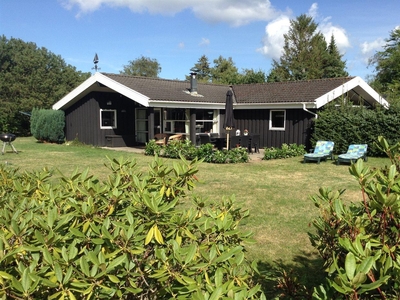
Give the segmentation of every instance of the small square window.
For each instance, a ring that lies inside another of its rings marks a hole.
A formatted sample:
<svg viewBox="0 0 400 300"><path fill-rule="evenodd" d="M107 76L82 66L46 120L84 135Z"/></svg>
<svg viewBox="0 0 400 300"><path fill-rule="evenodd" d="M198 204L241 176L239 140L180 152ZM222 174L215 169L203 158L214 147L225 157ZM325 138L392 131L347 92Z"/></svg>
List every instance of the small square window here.
<svg viewBox="0 0 400 300"><path fill-rule="evenodd" d="M112 129L117 128L117 115L116 110L111 110L101 109L100 112L100 128L103 129Z"/></svg>
<svg viewBox="0 0 400 300"><path fill-rule="evenodd" d="M270 130L285 130L286 112L285 110L271 110L270 113Z"/></svg>

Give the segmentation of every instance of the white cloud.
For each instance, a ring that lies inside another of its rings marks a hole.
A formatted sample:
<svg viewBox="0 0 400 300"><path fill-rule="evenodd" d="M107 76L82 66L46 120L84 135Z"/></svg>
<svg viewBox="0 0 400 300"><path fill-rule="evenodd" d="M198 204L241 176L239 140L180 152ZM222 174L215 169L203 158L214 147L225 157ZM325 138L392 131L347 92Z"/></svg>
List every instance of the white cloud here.
<svg viewBox="0 0 400 300"><path fill-rule="evenodd" d="M313 3L310 8L308 12L308 15L312 17L314 19L316 19L318 16L318 5L317 3Z"/></svg>
<svg viewBox="0 0 400 300"><path fill-rule="evenodd" d="M234 26L241 26L256 21L267 21L277 17L277 11L274 9L269 0L167 0L82 0L60 0L62 4L65 8L70 10L77 6L78 10L78 16L98 10L103 6L116 7L126 7L133 11L138 13L147 12L154 14L173 15L185 9L190 9L199 18L207 22L213 23L224 22Z"/></svg>
<svg viewBox="0 0 400 300"><path fill-rule="evenodd" d="M210 44L210 40L206 38L202 38L202 39L199 45L202 46L208 46Z"/></svg>
<svg viewBox="0 0 400 300"><path fill-rule="evenodd" d="M178 45L179 48L181 49L185 48L185 46L184 42L180 42Z"/></svg>
<svg viewBox="0 0 400 300"><path fill-rule="evenodd" d="M383 38L379 38L371 42L365 42L360 45L361 52L364 64L368 64L368 60L374 55L376 51L380 51L385 44L386 43L384 39Z"/></svg>
<svg viewBox="0 0 400 300"><path fill-rule="evenodd" d="M281 56L284 44L284 39L283 35L288 32L290 25L290 21L291 17L288 13L284 13L274 20L268 23L265 29L265 35L263 39L263 47L256 50L261 53L270 58L277 59ZM324 36L328 44L333 34L339 50L342 54L351 46L345 29L341 28L340 26L334 25L330 21L331 17L328 17L319 22L318 7L317 3L313 3L308 11L308 15L311 16L318 25L318 29Z"/></svg>
<svg viewBox="0 0 400 300"><path fill-rule="evenodd" d="M283 15L267 24L265 31L265 36L263 40L263 47L259 48L257 51L267 56L276 60L282 55L283 47L284 43L284 39L283 35L287 33L289 29L290 25L290 17Z"/></svg>

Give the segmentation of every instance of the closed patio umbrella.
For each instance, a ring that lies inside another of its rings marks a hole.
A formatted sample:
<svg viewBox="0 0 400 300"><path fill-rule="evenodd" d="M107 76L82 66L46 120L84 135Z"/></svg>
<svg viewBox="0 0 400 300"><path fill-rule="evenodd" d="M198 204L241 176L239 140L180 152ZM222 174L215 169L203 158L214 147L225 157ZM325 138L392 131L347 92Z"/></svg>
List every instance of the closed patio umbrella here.
<svg viewBox="0 0 400 300"><path fill-rule="evenodd" d="M223 126L227 132L227 149L229 149L229 135L231 130L235 127L235 123L233 111L233 93L232 89L228 90L228 91L226 95L225 114L225 118Z"/></svg>

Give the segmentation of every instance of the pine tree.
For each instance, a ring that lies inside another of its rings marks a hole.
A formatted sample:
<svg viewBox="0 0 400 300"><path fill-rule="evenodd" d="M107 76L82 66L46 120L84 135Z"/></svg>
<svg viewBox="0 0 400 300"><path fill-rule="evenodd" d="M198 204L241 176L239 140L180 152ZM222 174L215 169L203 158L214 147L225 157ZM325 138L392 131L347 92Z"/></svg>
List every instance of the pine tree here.
<svg viewBox="0 0 400 300"><path fill-rule="evenodd" d="M199 58L199 60L198 61L191 70L197 73L197 80L200 82L211 82L211 69L209 61L207 56L203 55ZM186 76L186 80L190 80L190 76Z"/></svg>
<svg viewBox="0 0 400 300"><path fill-rule="evenodd" d="M336 44L334 36L332 34L331 39L331 40L328 46L328 59L326 63L326 65L324 69L324 77L328 78L341 77L345 77L349 76L348 72L346 71L345 70L346 66L346 62L342 60L343 55L341 54L340 53L338 48Z"/></svg>
<svg viewBox="0 0 400 300"><path fill-rule="evenodd" d="M284 41L283 54L278 61L274 60L272 64L272 68L270 73L267 78L268 82L292 80L299 80L318 79L326 77L332 77L333 71L337 74L343 74L346 63L341 61L341 56L338 51L335 41L331 40L329 48L321 32L317 31L318 24L314 22L312 17L302 14L294 20L290 20L290 27L288 33L284 35ZM336 61L339 60L341 64Z"/></svg>

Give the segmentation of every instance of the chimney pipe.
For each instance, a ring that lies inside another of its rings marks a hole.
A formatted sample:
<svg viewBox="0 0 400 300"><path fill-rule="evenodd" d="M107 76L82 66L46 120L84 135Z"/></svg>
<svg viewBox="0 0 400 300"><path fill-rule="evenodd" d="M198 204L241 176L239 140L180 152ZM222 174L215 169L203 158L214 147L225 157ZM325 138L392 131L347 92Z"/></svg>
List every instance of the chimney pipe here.
<svg viewBox="0 0 400 300"><path fill-rule="evenodd" d="M191 72L190 75L191 75L190 84L191 85L190 88L190 92L193 93L197 93L197 81L196 77L197 73L195 72Z"/></svg>

